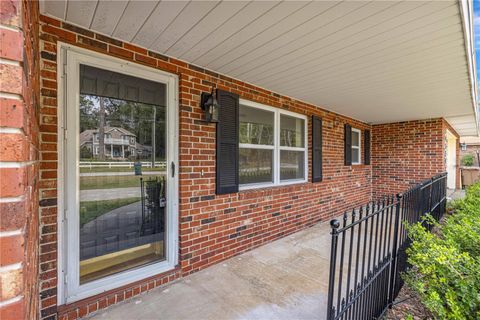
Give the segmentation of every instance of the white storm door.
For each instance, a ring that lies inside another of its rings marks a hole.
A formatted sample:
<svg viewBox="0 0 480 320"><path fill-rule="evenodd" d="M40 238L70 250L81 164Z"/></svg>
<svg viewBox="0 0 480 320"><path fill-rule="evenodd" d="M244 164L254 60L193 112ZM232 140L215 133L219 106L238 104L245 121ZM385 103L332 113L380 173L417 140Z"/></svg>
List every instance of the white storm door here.
<svg viewBox="0 0 480 320"><path fill-rule="evenodd" d="M63 179L65 220L62 225L64 296L65 303L79 300L174 268L178 260L178 183L176 166L178 159L177 76L73 47L63 48L62 56L65 60L65 91L63 161L64 175Z"/></svg>

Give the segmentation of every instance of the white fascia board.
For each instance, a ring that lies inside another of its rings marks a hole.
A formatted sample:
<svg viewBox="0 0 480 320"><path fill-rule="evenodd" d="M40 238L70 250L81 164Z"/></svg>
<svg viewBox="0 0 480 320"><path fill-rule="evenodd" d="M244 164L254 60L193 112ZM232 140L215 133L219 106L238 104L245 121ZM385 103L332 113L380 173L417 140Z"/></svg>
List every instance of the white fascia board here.
<svg viewBox="0 0 480 320"><path fill-rule="evenodd" d="M473 4L472 0L463 0L459 3L463 24L463 29L464 33L465 45L466 54L468 62L470 83L471 87L472 105L475 118L475 123L478 136L480 131L478 104L478 85L476 67L476 63L474 43L474 25L473 8Z"/></svg>

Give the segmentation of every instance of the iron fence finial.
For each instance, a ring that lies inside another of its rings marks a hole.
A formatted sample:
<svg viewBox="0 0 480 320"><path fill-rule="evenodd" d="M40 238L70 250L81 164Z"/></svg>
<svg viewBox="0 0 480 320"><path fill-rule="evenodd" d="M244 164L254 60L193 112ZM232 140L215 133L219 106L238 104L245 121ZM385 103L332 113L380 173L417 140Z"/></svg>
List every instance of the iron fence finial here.
<svg viewBox="0 0 480 320"><path fill-rule="evenodd" d="M338 229L340 226L340 222L336 219L334 219L330 221L330 225L332 228L333 229Z"/></svg>

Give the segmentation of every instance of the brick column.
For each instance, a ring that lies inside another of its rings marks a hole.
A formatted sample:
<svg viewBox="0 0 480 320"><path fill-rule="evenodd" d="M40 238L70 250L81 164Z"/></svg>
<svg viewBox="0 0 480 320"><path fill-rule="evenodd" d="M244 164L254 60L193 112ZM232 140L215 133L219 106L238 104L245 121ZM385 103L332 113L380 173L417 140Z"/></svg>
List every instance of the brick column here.
<svg viewBox="0 0 480 320"><path fill-rule="evenodd" d="M37 1L4 0L0 2L0 163L0 319L38 319L38 231L39 227L38 216L38 172L39 168L38 153L38 121L37 114L39 90L38 75L38 5Z"/></svg>

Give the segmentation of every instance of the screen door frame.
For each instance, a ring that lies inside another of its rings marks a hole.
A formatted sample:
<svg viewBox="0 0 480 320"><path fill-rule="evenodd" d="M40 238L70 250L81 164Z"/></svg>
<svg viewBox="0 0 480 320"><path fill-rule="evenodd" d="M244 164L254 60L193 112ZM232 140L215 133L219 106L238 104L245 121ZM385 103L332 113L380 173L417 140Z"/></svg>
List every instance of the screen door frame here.
<svg viewBox="0 0 480 320"><path fill-rule="evenodd" d="M58 221L59 230L58 251L58 304L64 304L73 302L140 280L174 269L178 262L178 169L172 169L178 166L178 76L165 72L66 44L60 43L58 49L59 65L58 69L59 97L58 153L59 157L58 176ZM80 261L79 238L80 234L79 207L79 129L80 64L125 74L161 83L166 85L166 137L166 179L167 187L166 192L167 204L165 230L165 260L128 270L80 285Z"/></svg>

